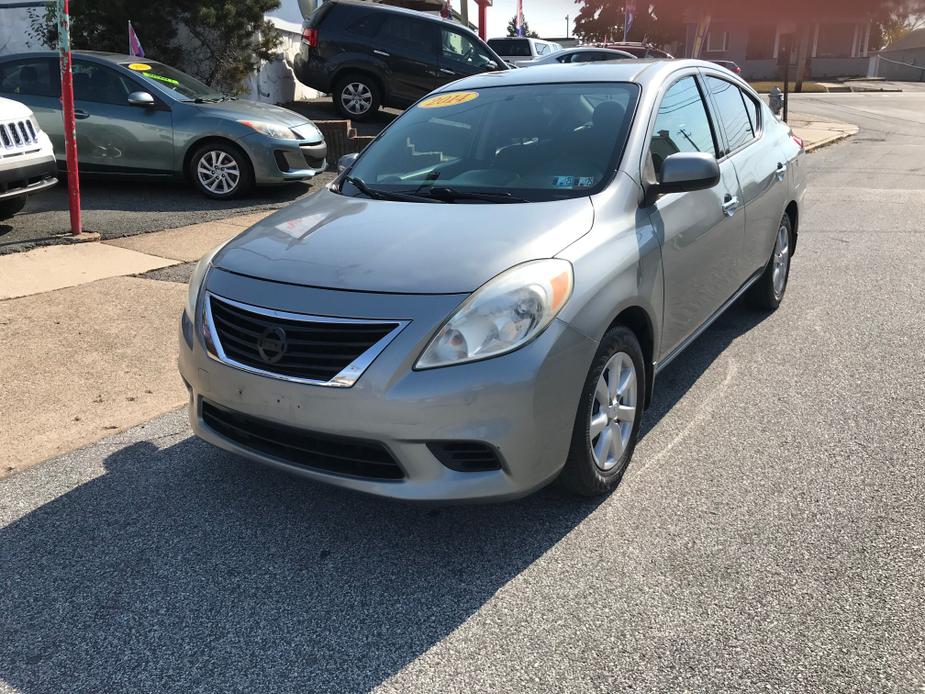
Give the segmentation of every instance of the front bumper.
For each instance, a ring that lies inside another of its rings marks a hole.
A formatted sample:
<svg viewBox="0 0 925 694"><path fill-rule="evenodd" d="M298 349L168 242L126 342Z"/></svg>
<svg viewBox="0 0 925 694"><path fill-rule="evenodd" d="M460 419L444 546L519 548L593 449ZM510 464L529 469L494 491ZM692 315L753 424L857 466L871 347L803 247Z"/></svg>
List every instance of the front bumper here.
<svg viewBox="0 0 925 694"><path fill-rule="evenodd" d="M53 156L49 154L45 160L36 162L33 157L32 163L22 166L0 170L0 200L30 195L52 187L57 183L56 175L57 171L56 162Z"/></svg>
<svg viewBox="0 0 925 694"><path fill-rule="evenodd" d="M465 297L460 295L397 295L371 294L279 285L212 270L207 281L209 291L238 301L266 306L269 296L278 310L350 317L411 320L350 389L294 383L249 373L217 361L207 353L201 339L201 326L186 326L180 341L180 371L190 390L190 418L194 432L206 441L244 457L338 486L399 499L429 501L498 500L525 495L554 479L565 462L582 385L597 344L557 320L535 341L510 354L480 362L415 372L412 366L435 329ZM316 469L310 460L297 464L238 443L207 424L203 417L203 402L280 427L293 427L322 436L347 438L382 444L404 471L401 479L383 480ZM442 464L428 444L460 441L485 443L499 454L501 469L463 473Z"/></svg>
<svg viewBox="0 0 925 694"><path fill-rule="evenodd" d="M243 139L242 143L249 156L254 167L255 181L258 185L268 185L310 179L327 168L327 145L323 139L314 142L294 140L276 140L260 134L254 134Z"/></svg>

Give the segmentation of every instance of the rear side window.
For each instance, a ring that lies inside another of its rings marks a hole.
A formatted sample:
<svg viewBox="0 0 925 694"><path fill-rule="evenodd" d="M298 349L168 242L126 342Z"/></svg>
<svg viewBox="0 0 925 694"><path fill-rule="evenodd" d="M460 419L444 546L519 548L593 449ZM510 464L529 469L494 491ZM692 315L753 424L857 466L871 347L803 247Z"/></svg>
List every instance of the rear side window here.
<svg viewBox="0 0 925 694"><path fill-rule="evenodd" d="M436 25L428 22L419 21L398 16L390 16L383 21L377 37L389 43L405 49L421 53L435 53L436 44Z"/></svg>
<svg viewBox="0 0 925 694"><path fill-rule="evenodd" d="M681 152L700 152L716 154L713 134L703 97L693 76L689 76L681 79L668 89L659 107L651 140L650 150L652 161L656 174L660 174L663 161L670 155Z"/></svg>
<svg viewBox="0 0 925 694"><path fill-rule="evenodd" d="M748 113L752 129L756 136L761 130L761 104L746 92L741 91Z"/></svg>
<svg viewBox="0 0 925 694"><path fill-rule="evenodd" d="M60 96L60 75L56 63L47 59L34 59L25 61L8 62L0 65L0 93L10 95L14 98L18 95L56 97Z"/></svg>
<svg viewBox="0 0 925 694"><path fill-rule="evenodd" d="M376 35L380 28L384 17L380 14L371 13L361 17L346 26L346 30L351 33L370 38Z"/></svg>
<svg viewBox="0 0 925 694"><path fill-rule="evenodd" d="M488 45L497 53L502 56L530 57L531 55L529 40L523 39L509 38L511 39L492 39L488 41Z"/></svg>
<svg viewBox="0 0 925 694"><path fill-rule="evenodd" d="M726 155L751 141L754 137L752 120L755 116L753 110L750 116L749 111L746 107L745 97L739 88L727 81L708 76L706 82L717 108L720 121L726 134L727 144Z"/></svg>

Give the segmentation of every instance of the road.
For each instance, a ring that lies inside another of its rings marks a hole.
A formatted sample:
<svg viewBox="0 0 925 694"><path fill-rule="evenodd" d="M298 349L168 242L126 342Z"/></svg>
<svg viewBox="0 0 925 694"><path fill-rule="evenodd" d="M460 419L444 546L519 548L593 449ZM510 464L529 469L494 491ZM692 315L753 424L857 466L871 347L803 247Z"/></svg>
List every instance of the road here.
<svg viewBox="0 0 925 694"><path fill-rule="evenodd" d="M334 490L248 464L192 439L182 411L0 481L0 692L363 692L563 692L802 692L919 692L925 687L925 279L925 94L796 96L800 111L859 124L858 136L807 156L812 179L787 298L771 317L735 306L660 377L634 462L617 492L598 502L577 501L551 489L513 504L484 507L412 507Z"/></svg>

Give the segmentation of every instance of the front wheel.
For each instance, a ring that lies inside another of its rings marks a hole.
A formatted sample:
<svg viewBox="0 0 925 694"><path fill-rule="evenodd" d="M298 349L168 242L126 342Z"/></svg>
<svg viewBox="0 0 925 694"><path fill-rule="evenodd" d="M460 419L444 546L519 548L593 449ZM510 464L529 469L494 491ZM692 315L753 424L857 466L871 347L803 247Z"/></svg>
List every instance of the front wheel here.
<svg viewBox="0 0 925 694"><path fill-rule="evenodd" d="M22 196L4 200L0 200L0 220L5 220L12 217L23 209L27 200L26 196Z"/></svg>
<svg viewBox="0 0 925 694"><path fill-rule="evenodd" d="M559 479L560 483L570 491L585 496L595 496L611 491L620 481L631 459L636 443L643 412L645 387L645 367L642 351L634 332L623 326L615 326L605 334L585 382L574 426L571 445L567 460Z"/></svg>
<svg viewBox="0 0 925 694"><path fill-rule="evenodd" d="M202 146L192 155L190 171L193 182L197 189L206 196L215 199L231 199L247 193L253 186L254 179L249 160L242 150L229 143L216 142Z"/></svg>
<svg viewBox="0 0 925 694"><path fill-rule="evenodd" d="M758 308L772 311L777 309L783 298L788 284L793 241L792 226L789 216L785 213L781 219L775 240L774 249L763 274L749 291L748 298L751 304Z"/></svg>

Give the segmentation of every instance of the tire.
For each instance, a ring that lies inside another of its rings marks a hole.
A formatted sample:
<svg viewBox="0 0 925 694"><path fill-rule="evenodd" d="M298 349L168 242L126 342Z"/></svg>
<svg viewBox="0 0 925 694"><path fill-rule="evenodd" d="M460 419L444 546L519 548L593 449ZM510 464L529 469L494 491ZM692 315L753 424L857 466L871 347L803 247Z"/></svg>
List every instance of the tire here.
<svg viewBox="0 0 925 694"><path fill-rule="evenodd" d="M27 201L26 195L4 200L0 200L0 220L5 220L11 218L23 209Z"/></svg>
<svg viewBox="0 0 925 694"><path fill-rule="evenodd" d="M254 187L254 174L248 157L241 149L231 143L215 142L205 144L196 150L190 160L189 173L194 186L205 196L215 199L232 199L248 193Z"/></svg>
<svg viewBox="0 0 925 694"><path fill-rule="evenodd" d="M794 246L792 226L789 216L785 213L780 222L771 256L763 273L759 279L750 289L748 293L748 300L754 307L769 311L777 310L785 294L789 278L791 252Z"/></svg>
<svg viewBox="0 0 925 694"><path fill-rule="evenodd" d="M349 119L361 122L370 119L378 110L381 104L381 92L375 80L369 76L361 73L352 73L338 79L333 96L335 106L341 115Z"/></svg>
<svg viewBox="0 0 925 694"><path fill-rule="evenodd" d="M583 389L575 422L569 454L559 478L560 484L572 493L584 496L596 496L610 492L618 485L633 455L642 418L645 398L645 366L641 347L634 333L621 324L610 329L603 338L591 366ZM611 407L606 411L600 402L605 399L612 404L615 396L622 407ZM617 387L625 380L624 388L621 393ZM632 382L626 379L631 368ZM606 446L605 435L613 443ZM600 433L594 434L592 422ZM601 416L605 422L601 429ZM600 393L599 382L604 391Z"/></svg>

